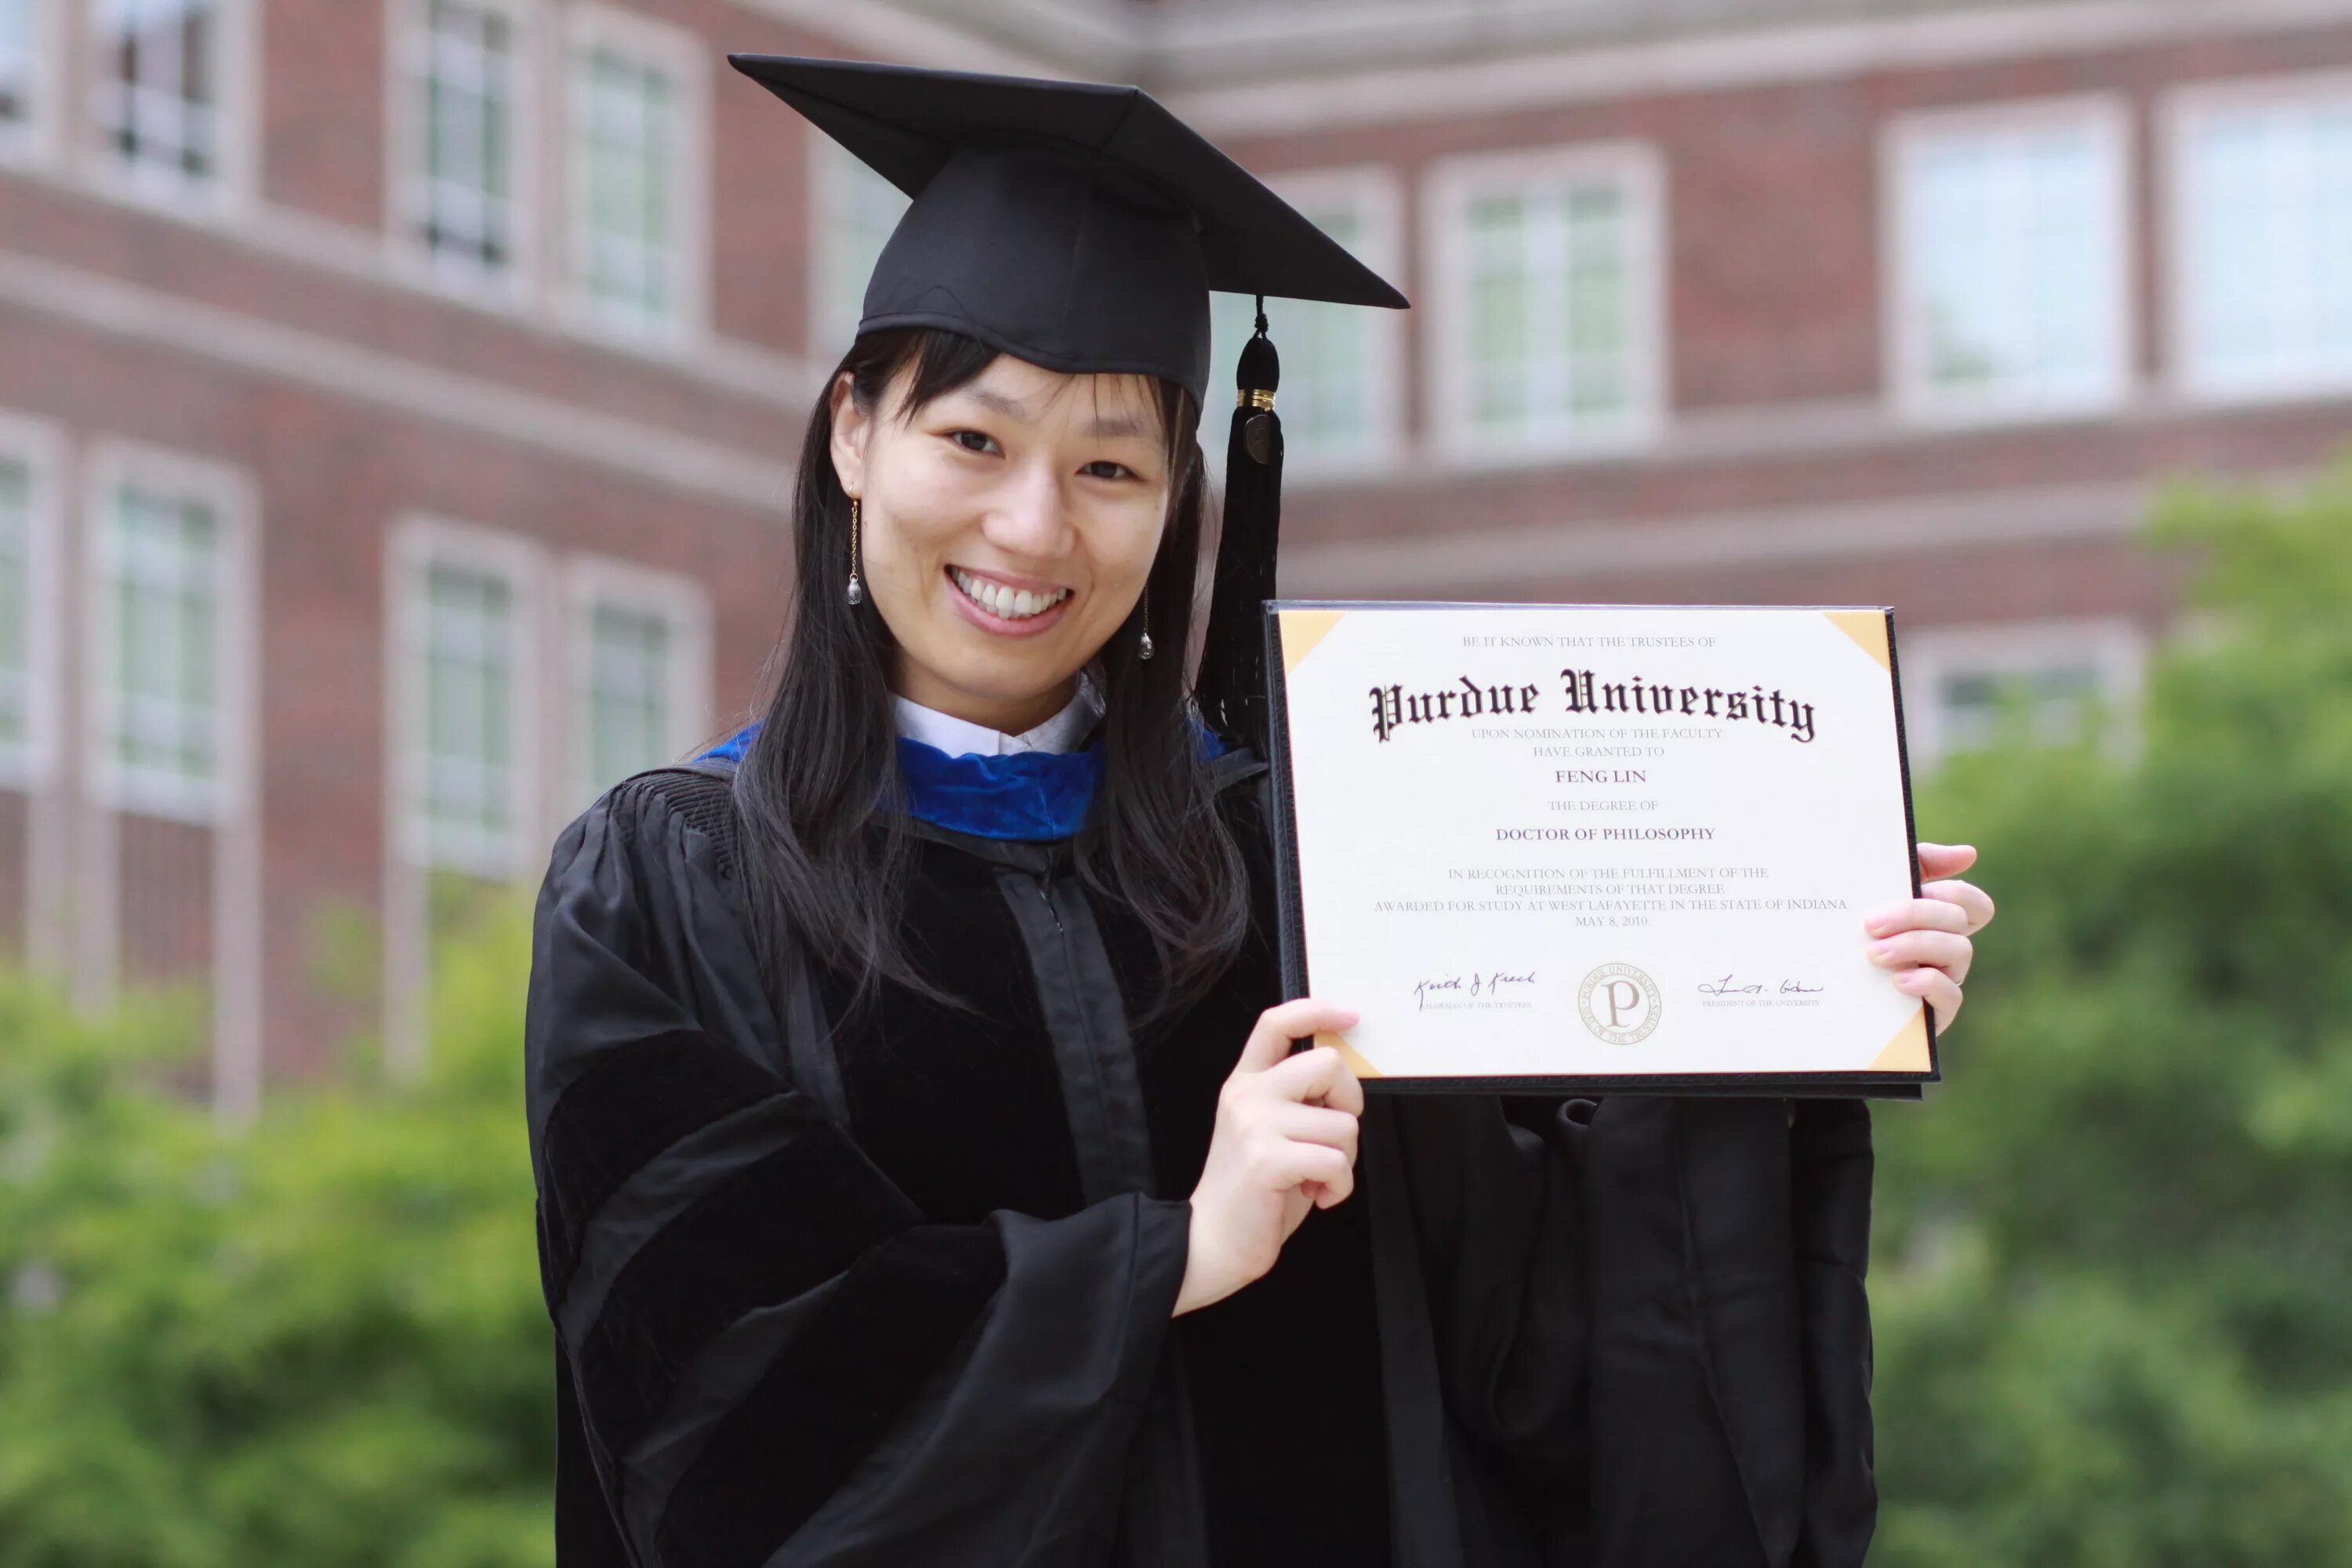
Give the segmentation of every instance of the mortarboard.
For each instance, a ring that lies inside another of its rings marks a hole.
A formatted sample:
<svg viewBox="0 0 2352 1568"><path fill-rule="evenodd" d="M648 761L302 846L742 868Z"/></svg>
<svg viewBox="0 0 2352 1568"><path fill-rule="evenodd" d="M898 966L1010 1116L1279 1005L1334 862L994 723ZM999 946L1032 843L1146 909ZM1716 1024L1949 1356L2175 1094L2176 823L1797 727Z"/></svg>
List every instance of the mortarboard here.
<svg viewBox="0 0 2352 1568"><path fill-rule="evenodd" d="M1197 693L1204 717L1231 741L1265 750L1261 602L1274 594L1282 436L1273 407L1279 370L1262 306L1265 296L1403 309L1405 298L1251 174L1139 89L794 57L734 54L729 59L912 198L869 279L859 332L917 325L958 331L1052 371L1142 373L1176 381L1208 407L1211 290L1259 295L1257 331L1241 355L1226 474L1226 505Z"/></svg>

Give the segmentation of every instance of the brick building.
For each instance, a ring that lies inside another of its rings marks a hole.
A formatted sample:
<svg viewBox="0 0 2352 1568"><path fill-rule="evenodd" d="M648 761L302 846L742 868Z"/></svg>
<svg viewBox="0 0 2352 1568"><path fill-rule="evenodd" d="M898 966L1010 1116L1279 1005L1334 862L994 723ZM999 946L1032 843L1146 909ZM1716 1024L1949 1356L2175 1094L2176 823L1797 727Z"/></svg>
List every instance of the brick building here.
<svg viewBox="0 0 2352 1568"><path fill-rule="evenodd" d="M0 937L96 1001L124 982L192 980L205 999L226 1110L380 1019L395 1061L418 1052L428 931L474 886L536 880L551 831L614 776L692 747L751 704L789 573L780 520L798 432L898 203L720 59L727 49L837 54L1144 82L1402 285L1418 308L1402 318L1276 306L1293 456L1285 587L1340 595L1895 604L1915 738L1929 752L1969 741L2008 689L2064 714L2089 696L2126 700L2172 601L2173 573L2128 537L2156 481L2183 469L2292 473L2322 461L2352 414L2352 0L0 0ZM358 990L324 974L355 930L383 963Z"/></svg>

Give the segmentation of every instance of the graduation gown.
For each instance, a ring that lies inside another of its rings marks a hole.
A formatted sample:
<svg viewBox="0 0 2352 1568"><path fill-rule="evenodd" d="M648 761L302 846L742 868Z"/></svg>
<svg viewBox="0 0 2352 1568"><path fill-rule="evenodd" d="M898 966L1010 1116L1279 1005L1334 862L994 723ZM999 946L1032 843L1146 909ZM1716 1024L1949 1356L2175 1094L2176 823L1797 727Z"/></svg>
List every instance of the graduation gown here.
<svg viewBox="0 0 2352 1568"><path fill-rule="evenodd" d="M748 1568L760 1564L1339 1564L1832 1568L1862 1562L1874 1521L1864 1272L1871 1173L1867 1113L1859 1102L1614 1098L1600 1102L1374 1097L1366 1114L1356 1196L1307 1220L1268 1277L1216 1306L1171 1321L1217 1091L1259 1011L1280 999L1261 766L1244 752L1218 759L1219 795L1251 866L1255 929L1230 973L1185 1014L1139 1032L1152 967L1141 928L1080 884L1066 839L1007 839L980 761L931 754L906 924L911 955L967 1006L948 1009L899 991L853 1015L841 982L794 954L784 995L767 994L746 936L726 759L650 772L617 785L560 835L538 904L527 1030L529 1114L544 1291L556 1332L560 1568Z"/></svg>

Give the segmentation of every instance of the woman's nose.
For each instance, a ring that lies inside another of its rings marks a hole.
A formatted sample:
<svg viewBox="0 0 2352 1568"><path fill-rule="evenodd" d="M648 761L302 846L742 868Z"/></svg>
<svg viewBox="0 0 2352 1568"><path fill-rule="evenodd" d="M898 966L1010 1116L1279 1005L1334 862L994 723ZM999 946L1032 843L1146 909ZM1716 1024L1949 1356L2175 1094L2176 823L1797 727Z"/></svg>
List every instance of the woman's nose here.
<svg viewBox="0 0 2352 1568"><path fill-rule="evenodd" d="M1067 553L1074 538L1063 489L1055 474L1040 466L1012 477L983 522L983 532L990 542L1011 553L1048 560Z"/></svg>

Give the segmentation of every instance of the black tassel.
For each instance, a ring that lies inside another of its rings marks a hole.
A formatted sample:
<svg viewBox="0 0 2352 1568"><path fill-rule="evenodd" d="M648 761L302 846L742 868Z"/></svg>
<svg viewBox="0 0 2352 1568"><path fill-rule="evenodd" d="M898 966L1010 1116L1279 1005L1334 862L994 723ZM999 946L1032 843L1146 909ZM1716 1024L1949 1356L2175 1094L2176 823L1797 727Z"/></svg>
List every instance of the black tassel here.
<svg viewBox="0 0 2352 1568"><path fill-rule="evenodd" d="M1229 434L1223 521L1216 557L1211 604L1196 691L1203 720L1230 745L1268 755L1268 720L1262 605L1276 595L1284 437L1274 406L1279 378L1278 354L1268 335L1262 295L1258 300L1255 331L1243 349L1236 375L1237 397Z"/></svg>

